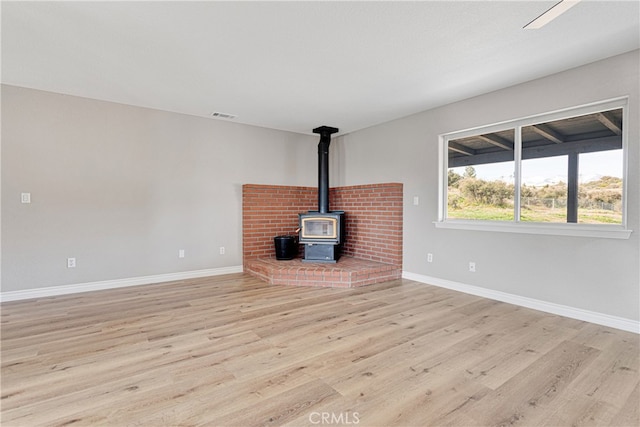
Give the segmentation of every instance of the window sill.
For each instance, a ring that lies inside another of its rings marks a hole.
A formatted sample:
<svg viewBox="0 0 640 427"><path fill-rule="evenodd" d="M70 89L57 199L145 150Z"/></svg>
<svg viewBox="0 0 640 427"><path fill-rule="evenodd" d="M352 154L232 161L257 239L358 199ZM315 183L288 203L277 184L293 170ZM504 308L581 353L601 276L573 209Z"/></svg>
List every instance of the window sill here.
<svg viewBox="0 0 640 427"><path fill-rule="evenodd" d="M565 224L554 224L503 222L493 221L466 220L449 220L445 221L434 221L435 228L499 232L520 233L527 234L550 235L603 238L618 239L629 239L633 230L626 229L622 226L616 225L603 225Z"/></svg>

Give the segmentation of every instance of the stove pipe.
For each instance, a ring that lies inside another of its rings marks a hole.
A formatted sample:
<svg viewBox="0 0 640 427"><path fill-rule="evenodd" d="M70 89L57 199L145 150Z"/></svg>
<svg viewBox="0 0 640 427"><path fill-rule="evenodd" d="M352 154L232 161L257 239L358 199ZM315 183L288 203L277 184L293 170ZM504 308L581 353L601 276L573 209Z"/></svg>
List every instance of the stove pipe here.
<svg viewBox="0 0 640 427"><path fill-rule="evenodd" d="M331 140L331 134L337 133L340 129L326 126L322 126L313 130L313 133L320 134L320 140L318 146L318 211L321 213L329 213L329 147Z"/></svg>

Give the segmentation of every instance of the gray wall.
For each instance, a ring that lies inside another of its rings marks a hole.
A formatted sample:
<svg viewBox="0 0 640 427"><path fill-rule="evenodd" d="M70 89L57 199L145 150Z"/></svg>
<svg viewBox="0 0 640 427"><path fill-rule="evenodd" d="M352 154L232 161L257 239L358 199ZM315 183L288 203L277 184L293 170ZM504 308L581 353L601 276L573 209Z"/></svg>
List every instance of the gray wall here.
<svg viewBox="0 0 640 427"><path fill-rule="evenodd" d="M636 51L537 80L445 106L347 135L338 140L338 149L342 155L341 185L396 181L403 182L405 191L404 248L404 271L602 313L634 320L639 320L640 247L639 104L639 55ZM436 229L433 222L437 220L438 194L438 135L445 133L627 95L629 96L629 121L623 124L629 129L628 225L634 231L628 240ZM468 272L468 261L477 262L477 273ZM426 263L426 254L434 253L434 263ZM419 196L420 204L415 207L412 202L413 196Z"/></svg>
<svg viewBox="0 0 640 427"><path fill-rule="evenodd" d="M2 292L241 265L241 185L247 183L315 185L317 141L315 137L166 112L2 85ZM20 204L21 192L31 192L32 204ZM68 256L77 258L76 269L65 268ZM178 259L178 249L185 249L185 259ZM226 255L219 255L219 246L226 247Z"/></svg>

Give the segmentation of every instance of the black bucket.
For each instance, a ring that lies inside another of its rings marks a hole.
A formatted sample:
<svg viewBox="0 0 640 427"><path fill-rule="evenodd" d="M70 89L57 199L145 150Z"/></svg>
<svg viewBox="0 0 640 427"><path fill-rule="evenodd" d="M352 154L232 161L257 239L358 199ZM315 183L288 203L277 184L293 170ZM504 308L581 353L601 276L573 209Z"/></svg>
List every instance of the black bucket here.
<svg viewBox="0 0 640 427"><path fill-rule="evenodd" d="M298 250L298 237L291 235L283 235L281 236L276 236L274 239L276 258L278 260L289 260L293 259L297 256Z"/></svg>

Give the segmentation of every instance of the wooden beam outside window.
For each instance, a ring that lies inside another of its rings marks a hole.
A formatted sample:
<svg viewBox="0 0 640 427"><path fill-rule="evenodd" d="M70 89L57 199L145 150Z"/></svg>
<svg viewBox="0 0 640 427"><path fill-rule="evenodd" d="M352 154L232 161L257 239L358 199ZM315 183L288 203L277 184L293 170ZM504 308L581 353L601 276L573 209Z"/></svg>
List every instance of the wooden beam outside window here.
<svg viewBox="0 0 640 427"><path fill-rule="evenodd" d="M558 144L563 143L564 141L564 136L554 130L550 127L546 125L542 124L533 125L529 128L546 139Z"/></svg>
<svg viewBox="0 0 640 427"><path fill-rule="evenodd" d="M457 143L450 141L448 145L449 150L457 152L463 154L463 155L472 156L476 154L475 150Z"/></svg>
<svg viewBox="0 0 640 427"><path fill-rule="evenodd" d="M568 156L568 171L567 211L567 223L578 223L578 187L579 183L578 180L579 176L578 172L579 166L579 153L570 153Z"/></svg>
<svg viewBox="0 0 640 427"><path fill-rule="evenodd" d="M495 135L479 135L478 138L483 140L493 145L497 146L506 150L513 151L514 147L513 143L505 139Z"/></svg>
<svg viewBox="0 0 640 427"><path fill-rule="evenodd" d="M596 113L596 118L605 126L617 135L621 135L622 131L621 125L619 125L616 121L611 115L610 113L606 112Z"/></svg>

